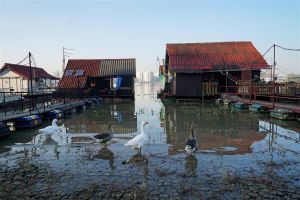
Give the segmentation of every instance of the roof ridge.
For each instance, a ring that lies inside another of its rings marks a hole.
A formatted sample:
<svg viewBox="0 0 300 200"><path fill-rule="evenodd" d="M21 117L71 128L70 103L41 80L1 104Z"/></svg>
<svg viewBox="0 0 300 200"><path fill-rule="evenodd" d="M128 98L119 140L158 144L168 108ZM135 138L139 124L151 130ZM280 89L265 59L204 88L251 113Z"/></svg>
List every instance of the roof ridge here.
<svg viewBox="0 0 300 200"><path fill-rule="evenodd" d="M17 64L9 63L4 63L4 65L2 66L8 65L12 65L22 67L30 67L30 66ZM32 67L31 68L44 69L41 67L37 67L31 66Z"/></svg>
<svg viewBox="0 0 300 200"><path fill-rule="evenodd" d="M202 44L200 45L207 44L232 44L245 43L249 43L253 44L252 43L251 41L225 41L223 42L196 42L192 43L194 42L182 43L169 43L165 44L168 46L169 45L193 45Z"/></svg>
<svg viewBox="0 0 300 200"><path fill-rule="evenodd" d="M81 59L70 59L67 61L96 61L111 60L132 60L137 58L112 58L98 59L83 59L79 58Z"/></svg>

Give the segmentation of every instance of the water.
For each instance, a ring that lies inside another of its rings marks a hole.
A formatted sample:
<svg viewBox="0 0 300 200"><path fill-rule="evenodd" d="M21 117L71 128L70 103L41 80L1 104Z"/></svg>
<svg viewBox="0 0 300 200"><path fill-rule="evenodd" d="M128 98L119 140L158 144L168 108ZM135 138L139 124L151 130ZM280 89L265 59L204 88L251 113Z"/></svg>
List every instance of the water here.
<svg viewBox="0 0 300 200"><path fill-rule="evenodd" d="M300 187L300 122L285 122L271 119L265 115L252 114L247 111L232 110L221 105L217 105L213 102L197 103L163 103L156 98L157 91L161 88L159 84L137 85L135 91L136 95L135 102L121 103L108 103L90 108L79 114L74 115L59 122L68 128L68 134L56 136L46 139L39 135L37 130L19 131L0 143L1 154L0 161L7 166L17 165L18 155L26 150L35 150L35 154L31 153L33 163L46 165L55 172L61 174L61 181L52 187L61 189L63 194L71 191L78 191L92 183L97 183L101 180L108 184L117 183L123 184L124 182L137 183L148 191L148 195L157 195L152 189L164 187L163 192L173 198L174 193L173 189L165 186L163 182L180 185L188 177L197 182L200 194L209 198L209 194L201 192L201 188L207 188L210 178L214 177L214 190L224 187L224 180L230 176L248 177L249 175L257 177L266 176L273 181L281 177L288 184L294 187ZM150 140L149 144L142 148L142 155L138 155L136 151L124 146L126 142L141 131L140 123L143 119L149 122L144 131L149 133ZM191 132L193 128L198 142L198 152L193 156L187 156L184 151L184 145ZM95 141L91 136L100 132L108 132L108 124L112 125L114 136L113 140L107 144L107 148ZM234 190L233 194L236 198L241 194L240 190ZM192 186L196 183L187 181ZM71 177L67 180L64 176ZM177 188L177 194L182 197L179 193Z"/></svg>

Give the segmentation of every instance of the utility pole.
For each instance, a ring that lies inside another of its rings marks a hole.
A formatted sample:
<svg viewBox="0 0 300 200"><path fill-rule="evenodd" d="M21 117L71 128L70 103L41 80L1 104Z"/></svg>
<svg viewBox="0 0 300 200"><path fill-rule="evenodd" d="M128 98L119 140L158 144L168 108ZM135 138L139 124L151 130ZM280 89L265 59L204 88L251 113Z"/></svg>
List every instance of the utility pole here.
<svg viewBox="0 0 300 200"><path fill-rule="evenodd" d="M63 60L62 69L62 77L65 69L65 58L67 57L69 57L74 54L69 53L68 51L71 51L76 49L71 49L63 47L63 57L62 62Z"/></svg>

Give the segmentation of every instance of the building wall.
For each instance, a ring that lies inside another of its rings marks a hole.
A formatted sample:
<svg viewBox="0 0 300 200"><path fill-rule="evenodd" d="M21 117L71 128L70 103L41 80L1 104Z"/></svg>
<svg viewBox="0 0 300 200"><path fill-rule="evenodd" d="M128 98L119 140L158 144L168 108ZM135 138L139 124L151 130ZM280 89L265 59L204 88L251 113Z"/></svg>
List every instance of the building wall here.
<svg viewBox="0 0 300 200"><path fill-rule="evenodd" d="M12 88L14 92L18 92L27 91L28 85L28 81L23 79L23 77L21 77L17 74L11 71L5 71L0 74L0 88L2 91L9 92Z"/></svg>
<svg viewBox="0 0 300 200"><path fill-rule="evenodd" d="M28 92L28 84L30 84L30 81L25 79L19 75L12 71L5 71L0 74L0 88L2 91L9 92L13 89L13 92ZM45 79L47 80L41 79L33 79L32 82L32 87L34 92L39 91L41 87L46 85L46 87L56 86L54 85L56 84L52 81ZM44 80L42 81L46 84L41 84L41 80Z"/></svg>
<svg viewBox="0 0 300 200"><path fill-rule="evenodd" d="M100 95L113 95L114 93L112 82L113 78L117 78L115 77L91 77L88 79L87 86L92 92L92 93ZM132 76L122 76L121 86L119 90L116 91L116 95L126 95L126 96L135 94L134 93L134 77Z"/></svg>
<svg viewBox="0 0 300 200"><path fill-rule="evenodd" d="M178 96L195 97L200 97L202 94L202 74L197 74L179 73L175 75L174 79L175 93L174 95Z"/></svg>

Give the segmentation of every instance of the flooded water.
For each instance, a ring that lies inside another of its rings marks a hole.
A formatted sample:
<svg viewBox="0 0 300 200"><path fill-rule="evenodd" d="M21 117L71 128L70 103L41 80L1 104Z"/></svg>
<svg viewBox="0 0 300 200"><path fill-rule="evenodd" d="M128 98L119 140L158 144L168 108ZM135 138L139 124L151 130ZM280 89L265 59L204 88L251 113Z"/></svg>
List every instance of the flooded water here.
<svg viewBox="0 0 300 200"><path fill-rule="evenodd" d="M38 174L31 172L36 179L19 178L32 181L32 186L27 188L31 196L37 197L48 198L50 193L55 198L70 198L87 199L92 198L115 199L121 198L128 199L228 199L274 198L289 197L292 199L300 197L300 122L285 122L271 119L265 115L252 114L247 111L240 111L218 105L213 102L195 103L186 103L162 102L156 98L156 93L162 87L158 84L145 84L135 86L135 102L119 103L106 103L89 108L85 111L60 121L59 125L64 124L68 132L64 134L55 134L48 138L38 133L38 130L18 131L6 140L0 142L0 149L2 153L0 158L2 173L1 179L8 183L0 191L0 197L5 197L11 190L23 184L14 181L15 174L10 170L22 166L35 166L40 170ZM141 121L149 122L144 129L150 139L139 154L135 150L123 145L141 131ZM192 156L186 154L184 150L185 143L193 128L198 144L198 151ZM110 125L114 136L106 145L91 137L96 134L110 131ZM20 196L25 192L18 188ZM46 174L40 179L41 174ZM20 198L16 192L16 197Z"/></svg>

